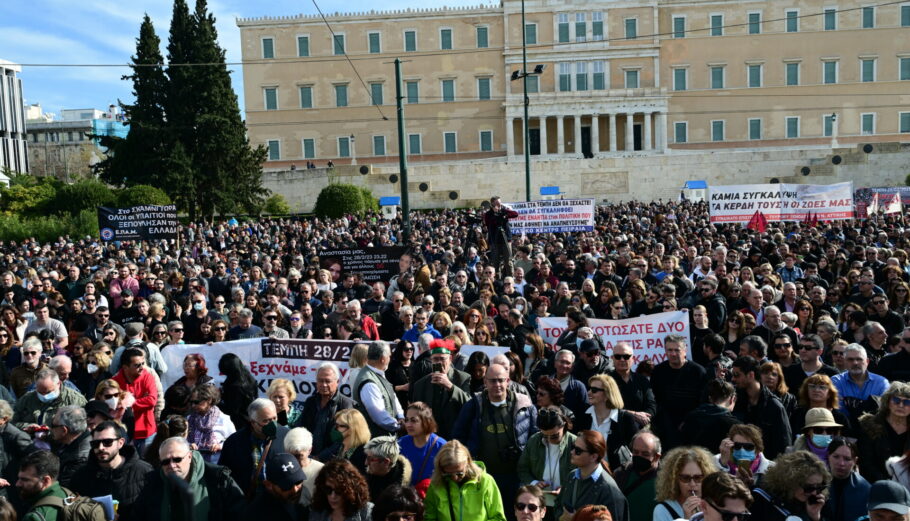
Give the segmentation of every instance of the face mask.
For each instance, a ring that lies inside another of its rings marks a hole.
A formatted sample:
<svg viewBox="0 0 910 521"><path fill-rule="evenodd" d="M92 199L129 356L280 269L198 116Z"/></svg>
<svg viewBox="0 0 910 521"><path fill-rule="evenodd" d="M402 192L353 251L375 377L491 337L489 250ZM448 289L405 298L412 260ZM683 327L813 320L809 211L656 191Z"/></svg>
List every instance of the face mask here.
<svg viewBox="0 0 910 521"><path fill-rule="evenodd" d="M204 306L203 303L198 302L193 305L193 309L197 311L199 311L203 310Z"/></svg>
<svg viewBox="0 0 910 521"><path fill-rule="evenodd" d="M517 304L514 306L516 310L521 311L523 311L524 307L523 304Z"/></svg>
<svg viewBox="0 0 910 521"><path fill-rule="evenodd" d="M812 442L816 447L821 448L827 448L832 440L833 436L825 434L812 434Z"/></svg>
<svg viewBox="0 0 910 521"><path fill-rule="evenodd" d="M119 398L114 397L114 398L105 399L104 401L107 405L110 410L115 410L117 407L119 403Z"/></svg>
<svg viewBox="0 0 910 521"><path fill-rule="evenodd" d="M632 455L632 468L635 472L639 473L643 473L650 469L652 465L652 461L644 457L640 456Z"/></svg>
<svg viewBox="0 0 910 521"><path fill-rule="evenodd" d="M278 424L275 420L269 422L269 423L262 427L262 432L265 437L269 439L275 439L277 436Z"/></svg>
<svg viewBox="0 0 910 521"><path fill-rule="evenodd" d="M738 462L741 461L745 461L752 462L755 458L755 451L753 450L751 451L743 449L733 450L733 459Z"/></svg>
<svg viewBox="0 0 910 521"><path fill-rule="evenodd" d="M55 400L59 397L59 391L54 391L46 394L36 393L40 401L44 403L49 403Z"/></svg>
<svg viewBox="0 0 910 521"><path fill-rule="evenodd" d="M582 343L584 339L576 338L576 345L579 349Z"/></svg>
<svg viewBox="0 0 910 521"><path fill-rule="evenodd" d="M333 444L337 443L341 443L343 440L343 434L339 431L337 429L333 429L330 433L330 439Z"/></svg>
<svg viewBox="0 0 910 521"><path fill-rule="evenodd" d="M533 346L526 344L525 344L523 348L526 355L531 355L533 351Z"/></svg>
<svg viewBox="0 0 910 521"><path fill-rule="evenodd" d="M88 363L86 369L89 374L93 374L97 372L98 372L99 368L96 364Z"/></svg>

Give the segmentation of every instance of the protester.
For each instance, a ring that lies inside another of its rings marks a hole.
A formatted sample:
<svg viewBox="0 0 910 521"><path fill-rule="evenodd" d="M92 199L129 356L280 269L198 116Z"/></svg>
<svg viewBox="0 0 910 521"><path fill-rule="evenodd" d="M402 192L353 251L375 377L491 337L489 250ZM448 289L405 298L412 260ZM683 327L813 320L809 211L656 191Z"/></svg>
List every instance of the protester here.
<svg viewBox="0 0 910 521"><path fill-rule="evenodd" d="M326 464L317 476L309 517L309 521L333 521L337 519L345 521L370 521L372 510L374 506L370 501L369 491L365 480L361 473L349 461L341 459L334 459Z"/></svg>
<svg viewBox="0 0 910 521"><path fill-rule="evenodd" d="M653 509L654 521L673 521L677 519L691 519L700 507L702 493L701 488L704 478L708 475L717 471L717 465L713 457L706 450L696 447L678 447L664 455L657 475L655 500L659 503Z"/></svg>
<svg viewBox="0 0 910 521"><path fill-rule="evenodd" d="M482 519L494 521L505 521L506 517L498 483L485 471L482 463L473 460L468 449L455 439L446 444L435 458L433 475L426 495L424 519L428 521L463 519Z"/></svg>
<svg viewBox="0 0 910 521"><path fill-rule="evenodd" d="M825 492L831 481L831 475L825 464L814 455L806 451L796 451L782 456L775 461L775 465L767 471L760 487L753 490L754 502L750 510L757 519L771 521L783 521L790 516L817 521L823 520L822 509L826 502Z"/></svg>

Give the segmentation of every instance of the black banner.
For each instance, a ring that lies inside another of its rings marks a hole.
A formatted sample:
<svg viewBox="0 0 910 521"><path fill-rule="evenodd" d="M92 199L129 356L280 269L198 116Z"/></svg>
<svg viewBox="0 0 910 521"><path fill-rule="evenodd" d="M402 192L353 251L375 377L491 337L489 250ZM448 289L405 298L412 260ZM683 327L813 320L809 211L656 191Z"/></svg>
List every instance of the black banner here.
<svg viewBox="0 0 910 521"><path fill-rule="evenodd" d="M147 205L127 208L116 208L98 207L98 217L101 239L105 241L118 240L159 240L176 239L178 223L176 205Z"/></svg>
<svg viewBox="0 0 910 521"><path fill-rule="evenodd" d="M376 247L370 248L343 250L324 250L319 253L320 267L327 270L331 273L333 282L341 284L340 275L347 272L361 274L364 282L369 284L377 281L388 282L390 278L399 273L399 260L406 251L406 247Z"/></svg>

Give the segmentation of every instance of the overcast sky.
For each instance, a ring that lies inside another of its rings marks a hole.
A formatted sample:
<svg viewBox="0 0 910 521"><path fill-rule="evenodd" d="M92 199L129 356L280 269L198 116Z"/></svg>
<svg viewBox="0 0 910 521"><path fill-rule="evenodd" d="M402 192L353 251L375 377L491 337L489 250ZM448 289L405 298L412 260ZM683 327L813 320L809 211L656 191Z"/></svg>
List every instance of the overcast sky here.
<svg viewBox="0 0 910 521"><path fill-rule="evenodd" d="M173 0L0 0L0 59L23 64L75 65L82 64L126 64L135 51L135 44L143 14L148 13L162 42L162 55L166 56L166 46ZM40 103L45 111L56 113L65 108L96 108L104 110L111 103L132 101L130 82L121 80L121 76L131 71L125 67L54 67L25 65L21 74L26 104ZM311 1L272 0L268 2L244 0L208 0L209 9L216 17L220 45L226 49L228 62L240 62L240 40L235 18L274 15L315 14L316 9ZM451 0L386 0L381 9L419 7L478 5L481 1ZM376 8L375 2L360 0L317 0L324 13L362 11ZM232 67L233 84L243 108L243 97L240 67ZM194 8L195 0L188 0L190 10Z"/></svg>

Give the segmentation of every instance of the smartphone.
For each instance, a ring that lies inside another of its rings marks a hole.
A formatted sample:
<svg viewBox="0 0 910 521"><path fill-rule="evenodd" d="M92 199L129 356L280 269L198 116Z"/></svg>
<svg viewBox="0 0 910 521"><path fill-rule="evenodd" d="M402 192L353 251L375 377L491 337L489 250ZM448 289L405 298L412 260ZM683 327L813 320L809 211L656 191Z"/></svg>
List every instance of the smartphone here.
<svg viewBox="0 0 910 521"><path fill-rule="evenodd" d="M441 373L443 372L441 363L434 363L433 362L432 367L433 372Z"/></svg>

